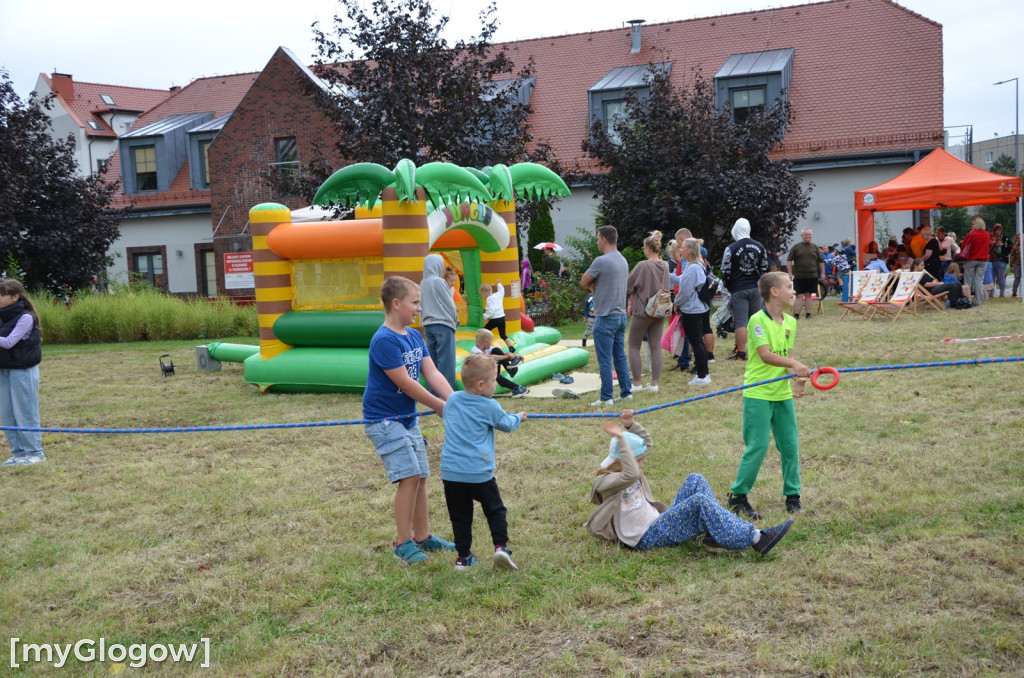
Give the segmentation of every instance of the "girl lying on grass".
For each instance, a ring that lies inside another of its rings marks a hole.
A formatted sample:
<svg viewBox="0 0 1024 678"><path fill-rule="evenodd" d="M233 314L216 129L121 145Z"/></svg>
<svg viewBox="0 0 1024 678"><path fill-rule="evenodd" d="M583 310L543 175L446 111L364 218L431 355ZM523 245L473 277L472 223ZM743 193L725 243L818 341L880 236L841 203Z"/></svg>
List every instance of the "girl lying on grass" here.
<svg viewBox="0 0 1024 678"><path fill-rule="evenodd" d="M777 526L761 530L722 507L718 502L704 477L696 473L688 475L670 507L655 501L641 467L654 442L642 425L634 420L632 410L624 410L620 417L623 429L612 420L605 420L601 425L612 438L609 455L601 464L593 480L590 501L598 506L584 525L593 536L612 541L617 540L626 546L641 550L679 544L703 535L702 544L711 549L741 550L750 547L763 556L767 554L785 535L793 523L791 519Z"/></svg>

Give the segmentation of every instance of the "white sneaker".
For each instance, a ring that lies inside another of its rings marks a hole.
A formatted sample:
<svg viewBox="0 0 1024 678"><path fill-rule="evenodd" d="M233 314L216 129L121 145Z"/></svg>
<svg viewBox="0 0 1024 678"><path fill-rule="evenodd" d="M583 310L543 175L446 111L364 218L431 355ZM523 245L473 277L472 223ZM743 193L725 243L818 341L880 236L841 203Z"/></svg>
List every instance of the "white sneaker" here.
<svg viewBox="0 0 1024 678"><path fill-rule="evenodd" d="M709 374L707 377L701 378L695 375L687 385L708 385L712 382Z"/></svg>
<svg viewBox="0 0 1024 678"><path fill-rule="evenodd" d="M659 391L659 385L652 385L654 384L643 387L645 391L653 393L658 393Z"/></svg>
<svg viewBox="0 0 1024 678"><path fill-rule="evenodd" d="M625 396L618 399L620 401L633 401L633 396L631 392L630 394Z"/></svg>
<svg viewBox="0 0 1024 678"><path fill-rule="evenodd" d="M702 379L699 379L699 384L702 385L710 385L711 383L711 379L710 374Z"/></svg>
<svg viewBox="0 0 1024 678"><path fill-rule="evenodd" d="M610 399L606 401L602 401L600 399L589 404L592 407L602 407L606 406L610 407L614 405L614 400Z"/></svg>

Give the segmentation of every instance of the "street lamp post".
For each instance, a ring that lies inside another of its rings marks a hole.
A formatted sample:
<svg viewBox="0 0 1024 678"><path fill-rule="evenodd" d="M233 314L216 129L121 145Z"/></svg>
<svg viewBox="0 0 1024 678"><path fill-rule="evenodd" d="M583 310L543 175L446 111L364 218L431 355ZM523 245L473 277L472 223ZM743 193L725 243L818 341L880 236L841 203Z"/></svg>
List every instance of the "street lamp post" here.
<svg viewBox="0 0 1024 678"><path fill-rule="evenodd" d="M1011 81L1015 83L1015 133L1014 137L1015 149L1015 172L1017 177L1021 178L1021 170L1019 154L1020 143L1019 134L1019 77L993 83L997 85L1005 84ZM1022 214L1024 214L1024 197L1019 197L1016 206L1016 232L1020 243L1019 252L1022 277L1024 277L1024 224L1022 224ZM1022 303L1024 303L1024 280L1020 285Z"/></svg>

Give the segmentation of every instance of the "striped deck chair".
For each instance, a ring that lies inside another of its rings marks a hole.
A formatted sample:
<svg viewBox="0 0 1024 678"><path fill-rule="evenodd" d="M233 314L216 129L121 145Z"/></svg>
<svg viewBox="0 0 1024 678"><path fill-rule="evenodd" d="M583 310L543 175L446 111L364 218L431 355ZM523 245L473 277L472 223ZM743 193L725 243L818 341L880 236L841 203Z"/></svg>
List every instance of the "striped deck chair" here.
<svg viewBox="0 0 1024 678"><path fill-rule="evenodd" d="M915 297L924 272L901 271L895 288L890 297L884 301L877 301L870 304L871 311L865 318L870 319L879 314L890 317L894 323L904 311L917 317Z"/></svg>
<svg viewBox="0 0 1024 678"><path fill-rule="evenodd" d="M925 285L919 283L914 299L915 306L915 310L925 309L929 306L943 312L947 309L946 303L949 292L944 291L934 295Z"/></svg>
<svg viewBox="0 0 1024 678"><path fill-rule="evenodd" d="M857 271L854 276L855 290L857 279L857 274L864 273L868 274L859 288L855 296L848 302L838 301L838 305L846 309L839 320L843 319L851 312L860 315L866 319L872 311L872 304L879 301L887 286L891 274L877 272Z"/></svg>

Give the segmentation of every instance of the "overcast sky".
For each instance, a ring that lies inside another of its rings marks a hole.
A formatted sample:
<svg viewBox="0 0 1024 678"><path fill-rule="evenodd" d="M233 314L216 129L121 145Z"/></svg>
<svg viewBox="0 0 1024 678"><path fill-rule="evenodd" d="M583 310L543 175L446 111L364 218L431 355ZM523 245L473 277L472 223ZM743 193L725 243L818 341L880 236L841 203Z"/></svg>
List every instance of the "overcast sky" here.
<svg viewBox="0 0 1024 678"><path fill-rule="evenodd" d="M180 0L162 3L137 2L123 5L65 0L0 0L0 67L7 70L19 95L25 98L34 87L40 72L67 72L82 81L156 88L183 85L201 76L260 71L278 46L286 46L301 59L312 62L313 48L310 26L315 20L329 28L337 6L335 0L230 0ZM903 0L897 3L944 25L945 126L972 124L976 141L1015 133L1014 82L996 87L992 83L1024 75L1019 42L1024 24L1024 0ZM643 19L651 23L807 3L785 0L632 0L497 0L500 41L618 28L631 19ZM486 0L434 0L434 9L452 17L446 37L452 41L470 36L479 27L478 14L488 4Z"/></svg>

